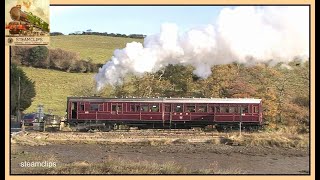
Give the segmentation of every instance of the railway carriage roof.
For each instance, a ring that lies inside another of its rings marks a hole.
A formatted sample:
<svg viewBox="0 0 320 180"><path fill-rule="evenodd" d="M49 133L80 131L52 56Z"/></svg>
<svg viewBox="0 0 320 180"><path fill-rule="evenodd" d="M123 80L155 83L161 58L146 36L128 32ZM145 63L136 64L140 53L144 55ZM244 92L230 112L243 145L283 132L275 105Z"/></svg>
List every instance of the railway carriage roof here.
<svg viewBox="0 0 320 180"><path fill-rule="evenodd" d="M163 103L161 102L168 103L261 103L261 99L247 98L167 98L163 97L155 98L114 98L94 97L68 97L68 101L79 102L83 101L90 102L137 102L144 103L142 102L149 103Z"/></svg>

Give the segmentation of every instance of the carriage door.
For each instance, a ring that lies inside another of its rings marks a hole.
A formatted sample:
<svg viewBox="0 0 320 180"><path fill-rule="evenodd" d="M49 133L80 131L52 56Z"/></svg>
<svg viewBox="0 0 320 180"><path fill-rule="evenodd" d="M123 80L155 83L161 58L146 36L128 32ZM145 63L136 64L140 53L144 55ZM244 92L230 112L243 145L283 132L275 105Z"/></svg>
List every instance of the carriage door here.
<svg viewBox="0 0 320 180"><path fill-rule="evenodd" d="M77 119L77 102L72 102L71 107L71 119Z"/></svg>
<svg viewBox="0 0 320 180"><path fill-rule="evenodd" d="M260 117L259 119L260 115L259 112L259 105L253 105L252 107L253 119L251 120L256 121L260 121Z"/></svg>
<svg viewBox="0 0 320 180"><path fill-rule="evenodd" d="M117 115L122 114L123 104L121 103L112 103L111 108L112 112L110 112L114 115Z"/></svg>
<svg viewBox="0 0 320 180"><path fill-rule="evenodd" d="M163 105L162 112L162 116L163 124L167 123L166 122L170 123L171 120L172 122L172 113L171 108L172 110L171 104L164 104L166 103L162 104Z"/></svg>

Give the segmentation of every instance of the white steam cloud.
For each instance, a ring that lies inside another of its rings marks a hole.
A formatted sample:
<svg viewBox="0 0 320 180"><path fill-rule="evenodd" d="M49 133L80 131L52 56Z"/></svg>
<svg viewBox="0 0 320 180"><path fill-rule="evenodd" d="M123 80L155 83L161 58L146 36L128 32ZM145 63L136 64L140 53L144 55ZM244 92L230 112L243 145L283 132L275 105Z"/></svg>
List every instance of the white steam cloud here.
<svg viewBox="0 0 320 180"><path fill-rule="evenodd" d="M121 83L121 80L126 74L131 73L138 75L148 72L154 72L170 64L191 65L195 67L194 73L203 78L208 77L211 73L211 66L219 64L227 64L235 61L240 63L251 64L270 61L272 63L282 62L287 63L297 57L309 57L309 10L307 6L275 7L270 6L268 7L241 6L233 9L226 8L221 11L217 19L217 24L199 28L195 28L180 34L176 25L169 23L162 24L161 29L159 34L147 36L144 40L144 44L134 42L128 43L124 49L116 49L112 58L99 71L95 77L97 84L97 90L99 90L107 84Z"/></svg>

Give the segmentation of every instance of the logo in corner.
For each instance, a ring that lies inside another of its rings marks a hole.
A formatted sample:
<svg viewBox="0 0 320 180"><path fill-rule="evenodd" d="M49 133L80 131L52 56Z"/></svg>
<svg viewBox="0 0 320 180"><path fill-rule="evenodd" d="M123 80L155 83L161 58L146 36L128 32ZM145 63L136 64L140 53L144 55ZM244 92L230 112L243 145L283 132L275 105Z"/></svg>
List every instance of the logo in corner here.
<svg viewBox="0 0 320 180"><path fill-rule="evenodd" d="M9 44L13 43L13 38L8 38L8 40L7 40Z"/></svg>

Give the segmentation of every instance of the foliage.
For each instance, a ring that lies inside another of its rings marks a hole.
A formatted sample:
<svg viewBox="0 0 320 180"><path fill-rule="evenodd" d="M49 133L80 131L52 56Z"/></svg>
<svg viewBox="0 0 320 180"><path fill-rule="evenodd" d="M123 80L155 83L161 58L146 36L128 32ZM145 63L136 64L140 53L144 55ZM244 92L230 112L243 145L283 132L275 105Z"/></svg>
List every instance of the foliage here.
<svg viewBox="0 0 320 180"><path fill-rule="evenodd" d="M92 35L105 36L116 37L133 38L138 39L142 39L146 37L146 35L140 34L131 34L129 35L117 33L98 32L94 32L90 29L86 31L77 31L73 33L69 33L69 35ZM53 35L63 35L61 32L61 34L57 32L52 34Z"/></svg>
<svg viewBox="0 0 320 180"><path fill-rule="evenodd" d="M49 62L48 57L49 51L47 47L45 46L34 46L36 47L32 47L29 51L29 55L28 57L29 61L28 61L30 66L31 65L35 67L48 67Z"/></svg>
<svg viewBox="0 0 320 180"><path fill-rule="evenodd" d="M97 92L95 88L94 74L66 73L67 72L95 72L103 65L98 63L104 63L104 61L111 58L114 49L123 48L127 42L133 41L133 39L90 35L70 35L66 36L53 36L51 42L51 47L49 51L49 67L66 72L62 72L51 70L39 69L23 67L27 74L36 84L37 95L33 104L27 111L32 111L40 102L55 109L60 115L64 115L66 96L91 96L94 94L107 97L123 97L127 96L142 97L203 97L226 98L261 98L263 107L263 117L269 128L274 129L280 129L287 126L292 126L301 127L299 131L305 132L309 129L310 121L310 84L309 61L301 61L295 60L284 66L281 63L271 66L265 63L250 66L236 63L211 66L212 75L205 79L198 77L193 73L194 68L190 66L173 65L169 65L154 73L147 73L140 75L136 75L130 74L123 78L122 82L113 86L107 85L102 91ZM27 65L28 58L24 57L23 53L29 56L31 48L27 47L16 48L12 46L12 63ZM144 40L138 39L134 41L142 42Z"/></svg>
<svg viewBox="0 0 320 180"><path fill-rule="evenodd" d="M169 64L163 71L163 76L162 74L163 79L169 81L171 88L166 90L165 93L166 96L184 97L189 96L193 96L189 93L194 91L193 90L193 79L197 77L193 73L194 68L190 66L175 65Z"/></svg>
<svg viewBox="0 0 320 180"><path fill-rule="evenodd" d="M14 64L19 65L24 64L22 65L26 65L30 64L28 62L29 51L31 47L27 46L12 46L11 48L10 46L11 63Z"/></svg>
<svg viewBox="0 0 320 180"><path fill-rule="evenodd" d="M64 35L63 33L59 32L50 32L50 36L53 36Z"/></svg>
<svg viewBox="0 0 320 180"><path fill-rule="evenodd" d="M188 97L192 96L197 97L234 98L258 98L262 99L263 105L263 117L268 126L274 129L278 129L284 126L299 126L303 129L308 129L310 121L309 108L310 101L309 98L309 82L306 78L308 73L307 62L301 62L299 66L294 65L293 70L285 69L279 64L275 66L270 66L266 64L261 64L254 66L245 66L237 63L222 65L217 65L212 67L212 73L207 79L202 79L193 74L193 67L177 65L169 65L163 69L155 73L146 73L141 76L126 77L122 84L119 84L114 87L108 87L109 96L125 97L125 96L148 97L155 97L159 96L172 97Z"/></svg>
<svg viewBox="0 0 320 180"><path fill-rule="evenodd" d="M13 48L12 56L12 60L13 64L30 66L35 67L47 69L53 69L68 72L78 72L82 73L93 72L98 72L98 70L103 64L96 64L92 63L93 60L89 58L87 59L80 59L77 53L72 52L63 50L59 48L55 49L48 49L45 47L38 46L31 48L17 47Z"/></svg>
<svg viewBox="0 0 320 180"><path fill-rule="evenodd" d="M11 85L10 92L10 96L11 100L10 105L10 113L15 116L17 112L20 104L20 106L20 110L24 110L28 108L31 104L36 94L34 82L30 80L22 69L13 64L12 64L10 68L10 81ZM20 78L20 103L19 102L19 76Z"/></svg>

